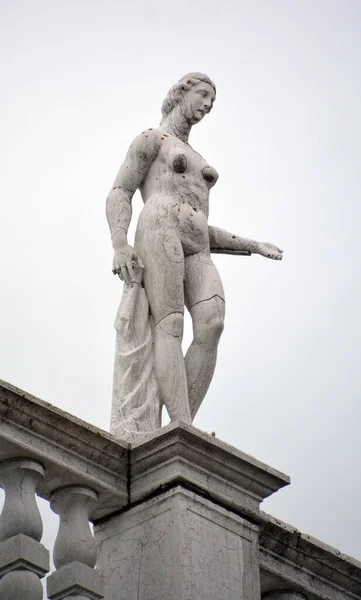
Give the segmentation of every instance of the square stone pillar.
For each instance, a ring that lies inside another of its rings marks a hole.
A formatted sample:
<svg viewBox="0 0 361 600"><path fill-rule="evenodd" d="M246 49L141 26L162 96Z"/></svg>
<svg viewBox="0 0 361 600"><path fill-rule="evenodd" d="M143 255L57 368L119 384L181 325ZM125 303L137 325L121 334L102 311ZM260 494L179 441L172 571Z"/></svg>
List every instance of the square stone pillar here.
<svg viewBox="0 0 361 600"><path fill-rule="evenodd" d="M127 508L96 522L95 533L98 550L98 569L103 573L106 583L105 600L260 600L260 575L258 541L259 504L266 497L290 482L288 477L191 426L174 423L162 429L146 442L132 446L129 453L129 502Z"/></svg>

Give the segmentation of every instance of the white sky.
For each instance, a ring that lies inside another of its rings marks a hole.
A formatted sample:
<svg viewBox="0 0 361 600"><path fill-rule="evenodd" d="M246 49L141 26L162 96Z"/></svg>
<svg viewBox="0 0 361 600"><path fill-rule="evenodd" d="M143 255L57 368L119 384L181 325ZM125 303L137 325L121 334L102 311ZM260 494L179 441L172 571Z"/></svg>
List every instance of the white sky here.
<svg viewBox="0 0 361 600"><path fill-rule="evenodd" d="M216 375L194 424L291 476L292 484L264 503L263 509L350 555L361 558L361 526L358 500L361 492L360 391L360 284L361 34L361 2L354 0L264 0L156 2L83 1L3 0L0 6L1 85L1 206L0 223L1 291L0 302L0 377L105 430L109 426L115 333L113 325L122 285L111 274L112 251L105 216L105 199L130 142L142 129L159 124L161 103L169 87L187 72L199 70L208 74L217 84L217 99L212 113L191 132L191 144L217 169L221 176L211 195L211 223L238 234L278 244L286 252L282 264L257 257L215 257L226 291L227 313ZM56 525L42 501L46 525L45 544L50 545ZM135 198L134 224L142 202ZM191 341L188 321L186 342Z"/></svg>

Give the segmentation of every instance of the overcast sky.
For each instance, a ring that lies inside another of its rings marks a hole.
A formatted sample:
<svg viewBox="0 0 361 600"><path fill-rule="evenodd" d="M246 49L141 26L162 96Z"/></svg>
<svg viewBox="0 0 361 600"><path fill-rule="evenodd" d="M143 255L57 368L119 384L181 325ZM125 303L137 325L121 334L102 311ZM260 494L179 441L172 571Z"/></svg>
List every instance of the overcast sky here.
<svg viewBox="0 0 361 600"><path fill-rule="evenodd" d="M105 217L105 199L130 142L142 129L159 124L161 103L171 85L188 71L205 71L218 85L214 111L192 130L190 142L221 174L210 200L210 223L241 235L278 244L285 252L282 264L257 257L216 256L214 260L222 276L227 300L226 322L214 381L193 424L291 476L292 484L261 505L265 511L361 560L361 526L359 500L361 493L360 257L361 61L361 3L357 0L207 0L175 2L136 1L2 0L1 5L1 203L0 226L1 288L0 302L0 377L106 431L109 427L115 334L113 324L123 285L111 274L112 250ZM49 545L56 526L42 501L46 525L45 543ZM132 232L142 201L136 195ZM191 341L189 320L184 343Z"/></svg>

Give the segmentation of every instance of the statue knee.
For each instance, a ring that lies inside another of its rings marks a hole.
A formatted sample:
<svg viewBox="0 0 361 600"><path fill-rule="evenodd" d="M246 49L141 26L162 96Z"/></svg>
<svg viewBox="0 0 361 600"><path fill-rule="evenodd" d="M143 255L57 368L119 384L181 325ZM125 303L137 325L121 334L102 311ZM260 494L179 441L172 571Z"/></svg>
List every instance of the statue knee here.
<svg viewBox="0 0 361 600"><path fill-rule="evenodd" d="M175 312L168 315L159 321L156 326L155 329L156 332L160 329L166 333L175 337L183 337L184 318L183 313L179 312Z"/></svg>
<svg viewBox="0 0 361 600"><path fill-rule="evenodd" d="M225 304L223 300L220 297L216 296L210 300L206 300L196 305L191 311L193 319L194 339L199 343L206 343L217 344L220 338L224 328Z"/></svg>
<svg viewBox="0 0 361 600"><path fill-rule="evenodd" d="M224 316L219 313L214 312L206 324L206 328L214 341L218 341L219 340L224 329Z"/></svg>

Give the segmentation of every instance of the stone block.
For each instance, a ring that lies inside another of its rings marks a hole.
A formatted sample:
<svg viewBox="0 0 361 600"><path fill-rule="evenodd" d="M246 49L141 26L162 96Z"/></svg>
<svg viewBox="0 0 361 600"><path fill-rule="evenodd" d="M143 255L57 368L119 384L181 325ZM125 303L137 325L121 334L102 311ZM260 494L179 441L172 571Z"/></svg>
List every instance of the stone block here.
<svg viewBox="0 0 361 600"><path fill-rule="evenodd" d="M47 579L47 592L49 600L61 600L74 595L84 596L92 600L101 600L104 595L104 584L102 574L98 571L91 568L84 564L78 562L74 562L59 569L51 574Z"/></svg>
<svg viewBox="0 0 361 600"><path fill-rule="evenodd" d="M49 570L49 553L43 545L31 538L23 534L19 534L8 539L0 544L0 577L11 571L18 569L27 569L37 574L40 578L44 577Z"/></svg>
<svg viewBox="0 0 361 600"><path fill-rule="evenodd" d="M96 527L96 538L98 545L98 568L103 573L106 583L105 600L240 600L260 600L258 549L258 528L232 512L182 487L178 486L116 516L106 519Z"/></svg>

